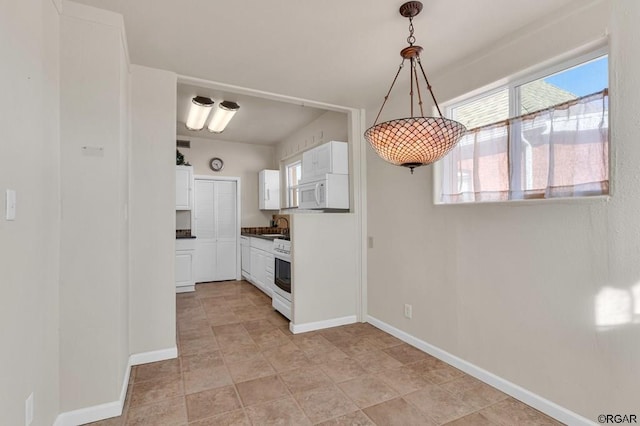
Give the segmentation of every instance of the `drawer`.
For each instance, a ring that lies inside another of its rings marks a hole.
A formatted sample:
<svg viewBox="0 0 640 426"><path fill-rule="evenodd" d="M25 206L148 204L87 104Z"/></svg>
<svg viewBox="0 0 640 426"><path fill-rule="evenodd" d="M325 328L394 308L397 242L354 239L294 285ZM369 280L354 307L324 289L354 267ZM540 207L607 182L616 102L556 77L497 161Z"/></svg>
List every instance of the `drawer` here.
<svg viewBox="0 0 640 426"><path fill-rule="evenodd" d="M176 251L195 250L196 243L196 239L194 238L182 238L180 239L176 239L176 246L175 244Z"/></svg>
<svg viewBox="0 0 640 426"><path fill-rule="evenodd" d="M269 253L272 253L273 249L273 241L260 238L252 238L254 237L250 238L251 242L251 247L259 249L265 251Z"/></svg>

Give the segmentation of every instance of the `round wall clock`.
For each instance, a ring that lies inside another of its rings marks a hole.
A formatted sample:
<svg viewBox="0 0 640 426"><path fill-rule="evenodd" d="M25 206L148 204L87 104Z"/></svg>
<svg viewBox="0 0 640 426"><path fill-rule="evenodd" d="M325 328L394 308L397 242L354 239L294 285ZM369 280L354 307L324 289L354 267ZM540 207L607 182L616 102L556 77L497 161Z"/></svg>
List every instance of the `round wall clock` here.
<svg viewBox="0 0 640 426"><path fill-rule="evenodd" d="M222 170L224 166L224 164L223 160L217 157L213 157L210 161L209 165L212 170L217 172Z"/></svg>

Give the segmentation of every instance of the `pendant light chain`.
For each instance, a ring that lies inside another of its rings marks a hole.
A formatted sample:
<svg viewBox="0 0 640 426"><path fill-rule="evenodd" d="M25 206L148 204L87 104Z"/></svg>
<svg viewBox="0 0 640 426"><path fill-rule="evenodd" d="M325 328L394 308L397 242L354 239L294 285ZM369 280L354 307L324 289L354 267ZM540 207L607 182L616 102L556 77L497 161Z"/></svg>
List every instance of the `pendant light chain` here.
<svg viewBox="0 0 640 426"><path fill-rule="evenodd" d="M411 67L409 70L409 75L411 83L411 87L409 91L409 98L411 114L411 118L416 116L413 112L413 85L415 80L416 89L418 90L418 103L420 106L420 115L425 115L422 111L422 98L420 95L420 83L418 80L418 73L416 72L416 57L411 57ZM409 47L414 46L412 45L416 42L416 38L413 34L413 17L409 17L409 35L407 38L407 43L409 43ZM417 58L421 58L418 54Z"/></svg>
<svg viewBox="0 0 640 426"><path fill-rule="evenodd" d="M395 84L400 73L404 66L405 59L403 59L394 78L388 91L384 98L384 100L378 113L374 122L374 127L378 122L378 120L382 111Z"/></svg>
<svg viewBox="0 0 640 426"><path fill-rule="evenodd" d="M409 31L410 33L408 37L407 36L407 41L409 45L409 46L413 46L416 40L414 34L413 17L410 17L409 20Z"/></svg>
<svg viewBox="0 0 640 426"><path fill-rule="evenodd" d="M413 69L412 69L416 83L417 92L418 96L418 102L420 110L420 116L424 116L423 104L418 77L417 71L414 63ZM419 61L419 56L417 61L418 63Z"/></svg>
<svg viewBox="0 0 640 426"><path fill-rule="evenodd" d="M442 118L444 118L436 99L423 67L420 58L418 57L417 61L421 70L421 72L425 80L426 84L439 115Z"/></svg>
<svg viewBox="0 0 640 426"><path fill-rule="evenodd" d="M413 172L414 168L433 163L446 155L458 142L463 136L466 131L465 126L458 122L444 117L438 104L422 64L420 56L423 48L415 44L416 40L414 33L413 19L422 9L422 3L418 1L410 1L403 4L399 11L402 16L409 19L409 33L407 40L409 46L402 49L400 53L403 59L385 96L373 126L366 130L364 137L381 158L393 164L407 167ZM410 117L393 119L377 124L382 112L395 85L407 59L410 63ZM426 117L424 113L424 105L419 78L421 74L424 79L428 90L440 117ZM416 111L414 103L416 94L420 116L415 116Z"/></svg>
<svg viewBox="0 0 640 426"><path fill-rule="evenodd" d="M411 57L413 58L410 58L410 64L411 66L409 72L410 70L410 116L414 118L414 78L415 62L415 58ZM416 83L417 85L417 80Z"/></svg>

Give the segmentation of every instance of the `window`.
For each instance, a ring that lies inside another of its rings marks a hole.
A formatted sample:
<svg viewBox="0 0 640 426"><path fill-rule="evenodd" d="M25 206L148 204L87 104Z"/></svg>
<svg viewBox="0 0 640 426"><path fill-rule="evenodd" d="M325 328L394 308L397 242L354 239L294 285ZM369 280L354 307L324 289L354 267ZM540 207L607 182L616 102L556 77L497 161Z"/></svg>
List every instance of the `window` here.
<svg viewBox="0 0 640 426"><path fill-rule="evenodd" d="M287 207L291 208L294 207L298 207L299 203L298 196L298 186L300 182L301 176L301 161L296 161L285 166L286 174L286 185Z"/></svg>
<svg viewBox="0 0 640 426"><path fill-rule="evenodd" d="M564 197L576 197L609 194L608 147L608 57L598 52L506 85L450 105L446 109L446 115L466 125L469 131L459 143L443 160L438 170L440 186L438 203L454 203Z"/></svg>

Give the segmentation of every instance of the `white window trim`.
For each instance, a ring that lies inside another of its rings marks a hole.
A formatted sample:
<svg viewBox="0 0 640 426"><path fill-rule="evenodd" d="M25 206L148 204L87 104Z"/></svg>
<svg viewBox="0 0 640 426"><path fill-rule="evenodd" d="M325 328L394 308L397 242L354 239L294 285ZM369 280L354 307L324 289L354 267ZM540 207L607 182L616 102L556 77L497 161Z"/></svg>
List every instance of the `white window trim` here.
<svg viewBox="0 0 640 426"><path fill-rule="evenodd" d="M609 54L608 38L602 38L580 48L559 56L500 80L447 101L440 104L441 109L445 117L450 117L452 108L463 102L470 102L495 93L508 88L510 98L514 98L516 102L510 102L509 109L510 118L520 115L516 110L518 103L516 87L539 79ZM477 201L461 203L445 203L441 201L442 187L443 164L441 160L433 164L432 170L433 194L433 203L437 206L472 206L481 204L500 205L506 205L539 204L540 202L553 203L593 202L599 203L607 202L613 192L611 177L612 146L610 142L609 147L609 194L584 197L559 197L532 199L513 199L501 201ZM611 60L609 62L609 86L612 86ZM433 114L437 114L437 110L433 107Z"/></svg>
<svg viewBox="0 0 640 426"><path fill-rule="evenodd" d="M281 170L283 178L281 182L284 189L284 199L286 204L283 208L283 210L288 209L297 209L299 206L291 206L291 202L289 192L290 186L289 188L288 181L289 178L288 173L288 168L291 166L302 162L302 156L301 154L289 158L282 163L282 168ZM296 187L295 185L291 187Z"/></svg>

